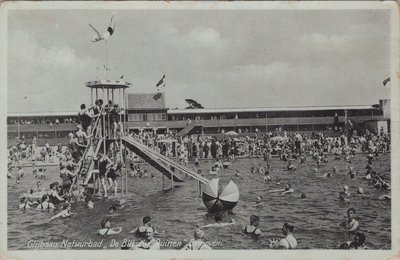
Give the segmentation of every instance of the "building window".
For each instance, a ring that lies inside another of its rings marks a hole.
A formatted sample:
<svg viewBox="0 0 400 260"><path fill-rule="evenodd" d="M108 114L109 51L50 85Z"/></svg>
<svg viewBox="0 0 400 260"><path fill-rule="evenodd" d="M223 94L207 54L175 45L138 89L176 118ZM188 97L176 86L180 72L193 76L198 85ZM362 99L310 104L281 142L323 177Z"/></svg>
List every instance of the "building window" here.
<svg viewBox="0 0 400 260"><path fill-rule="evenodd" d="M166 114L162 113L156 113L158 114L153 114L154 120L155 121L165 121L166 119Z"/></svg>
<svg viewBox="0 0 400 260"><path fill-rule="evenodd" d="M311 131L313 130L313 126L310 124L307 124L303 125L299 125L298 127L299 131Z"/></svg>
<svg viewBox="0 0 400 260"><path fill-rule="evenodd" d="M46 139L46 138L50 139L55 138L55 132L38 132L38 138L42 138Z"/></svg>
<svg viewBox="0 0 400 260"><path fill-rule="evenodd" d="M128 121L132 121L136 122L140 121L144 121L143 119L143 115L141 114L129 114L128 117Z"/></svg>
<svg viewBox="0 0 400 260"><path fill-rule="evenodd" d="M17 138L18 137L18 133L13 132L9 132L8 135L8 139L12 140Z"/></svg>
<svg viewBox="0 0 400 260"><path fill-rule="evenodd" d="M69 133L71 132L69 131L60 131L56 132L56 137L59 138L67 138Z"/></svg>

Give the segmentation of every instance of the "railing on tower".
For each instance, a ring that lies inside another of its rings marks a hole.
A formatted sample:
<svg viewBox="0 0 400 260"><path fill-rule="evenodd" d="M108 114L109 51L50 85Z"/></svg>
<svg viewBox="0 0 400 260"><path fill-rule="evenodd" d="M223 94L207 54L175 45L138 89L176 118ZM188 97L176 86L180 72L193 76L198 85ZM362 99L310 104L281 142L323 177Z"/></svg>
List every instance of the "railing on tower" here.
<svg viewBox="0 0 400 260"><path fill-rule="evenodd" d="M79 169L78 173L73 180L70 190L71 191L73 186L77 181L80 175L87 173L88 173L93 162L93 158L98 155L97 154L101 146L101 141L102 139L99 124L101 123L101 118L104 111L104 108L102 108L99 113L99 116L92 122L91 127L92 125L90 136L89 140L88 138L87 146L81 158L77 164L78 164ZM87 158L90 150L94 148L92 146L94 140L98 140L98 143L96 144L96 148L93 152L93 157L90 158L90 160L87 165L86 162ZM86 169L86 173L82 171ZM104 121L103 124L104 126Z"/></svg>

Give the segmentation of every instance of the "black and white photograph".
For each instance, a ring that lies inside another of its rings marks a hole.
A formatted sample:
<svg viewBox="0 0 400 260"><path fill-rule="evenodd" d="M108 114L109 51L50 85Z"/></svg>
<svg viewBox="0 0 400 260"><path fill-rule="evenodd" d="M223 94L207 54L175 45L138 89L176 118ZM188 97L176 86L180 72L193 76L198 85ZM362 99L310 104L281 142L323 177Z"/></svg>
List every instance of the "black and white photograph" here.
<svg viewBox="0 0 400 260"><path fill-rule="evenodd" d="M60 258L69 250L84 251L84 256L90 258L90 252L116 252L133 257L144 250L167 251L170 259L213 259L217 251L231 252L231 259L255 256L283 257L286 251L296 260L296 252L319 252L333 259L343 259L348 255L364 259L387 259L399 252L398 199L398 141L399 120L398 7L394 2L377 2L351 5L344 3L317 3L173 2L103 3L74 3L58 2L5 3L2 7L3 34L2 71L4 75L2 116L5 122L2 145L4 167L2 186L1 251L21 253L35 251L46 257L46 252L60 250ZM205 256L184 258L185 252L202 250Z"/></svg>

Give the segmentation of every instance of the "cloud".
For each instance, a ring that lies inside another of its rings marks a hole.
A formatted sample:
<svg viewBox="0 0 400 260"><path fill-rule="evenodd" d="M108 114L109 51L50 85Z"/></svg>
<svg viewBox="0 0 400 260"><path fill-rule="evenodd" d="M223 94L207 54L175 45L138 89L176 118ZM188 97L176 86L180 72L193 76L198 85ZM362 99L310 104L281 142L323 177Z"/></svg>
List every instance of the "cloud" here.
<svg viewBox="0 0 400 260"><path fill-rule="evenodd" d="M57 110L61 107L68 110L74 110L75 101L82 102L91 96L73 95L70 94L84 92L84 82L91 79L86 76L98 63L94 60L88 57L82 58L78 57L74 50L66 45L59 47L55 47L45 48L39 45L29 33L22 31L16 31L10 35L9 43L8 89L9 111L25 111L32 109L36 111L50 110ZM64 97L71 97L77 100L69 100ZM23 100L24 95L29 98Z"/></svg>
<svg viewBox="0 0 400 260"><path fill-rule="evenodd" d="M208 28L203 26L200 26L196 27L188 33L187 38L188 42L194 47L216 48L223 48L225 45L225 43L221 37L221 35L219 32L212 28Z"/></svg>

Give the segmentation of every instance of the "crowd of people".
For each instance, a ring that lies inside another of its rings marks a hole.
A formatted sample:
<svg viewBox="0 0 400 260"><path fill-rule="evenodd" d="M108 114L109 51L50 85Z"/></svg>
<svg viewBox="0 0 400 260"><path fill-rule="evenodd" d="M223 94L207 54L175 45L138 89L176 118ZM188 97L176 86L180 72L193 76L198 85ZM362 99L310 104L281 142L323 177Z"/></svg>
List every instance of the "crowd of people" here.
<svg viewBox="0 0 400 260"><path fill-rule="evenodd" d="M23 125L38 124L47 124L50 126L55 125L53 124L73 123L77 123L76 120L76 118L72 117L61 117L59 118L52 118L32 119L28 119L22 118L18 120L16 119L9 119L7 122L8 126L9 125L15 124L13 125L19 124Z"/></svg>
<svg viewBox="0 0 400 260"><path fill-rule="evenodd" d="M379 159L379 154L390 152L390 136L382 133L374 134L366 130L362 135L354 131L347 137L343 134L330 138L321 133L316 133L308 136L297 133L288 133L278 130L273 133L257 134L253 137L245 136L225 136L219 139L211 136L198 135L178 137L175 132L170 131L162 135L157 135L153 132L129 133L132 137L162 154L175 159L181 164L188 165L191 159L197 167L200 159L216 160L208 173L212 176L217 175L238 157L257 157L266 162L248 168L251 174L260 173L263 183L273 182L284 187L280 189L270 190L269 193L291 194L295 192L290 183L283 183L279 177L272 179L270 161L273 156L287 163L286 171L296 171L295 162L304 163L308 162L315 163L315 172L329 161L327 154L334 154L334 160L344 160L347 164L347 173L350 181L358 175L352 164L352 159L359 153L367 153L367 164L363 178L373 189L390 190L390 180L374 169L373 162ZM112 186L116 197L118 186L116 180L127 160L131 177L154 177L153 173L149 175L142 167L143 163L134 153L129 152L127 156L117 155L120 148L117 143L109 147L107 153L99 152L95 159L98 165L95 170L88 172L83 185L78 186L76 181L84 161L84 153L96 134L92 129L93 123L104 110L108 117L100 123L101 127L111 129L107 136L117 138L123 134L119 119L120 108L109 102L105 107L102 100L96 100L95 104L88 107L82 104L77 119L78 124L77 131L69 134L66 149L60 144L56 147L37 147L36 142L28 145L23 139L19 145L9 148L9 166L8 177L13 179L12 168L18 168L17 183L21 181L25 173L21 165L22 161L58 162L60 181L51 183L48 190L42 187L39 179L46 178L45 167L33 168L32 172L38 180L35 187L30 189L21 198L19 208L25 210L33 208L54 213L50 220L73 217L75 213L71 212L74 202L86 202L88 209L95 207L94 196L87 187L91 174L99 175L103 196L107 198ZM270 240L260 228L260 217L251 214L249 225L245 225L242 232L252 237L267 237L270 248L279 248L292 249L297 248L298 243L294 235L295 227L292 223L286 222L281 226L282 238ZM351 236L348 241L337 246L342 249L365 249L366 235L360 231L361 224L356 219L356 210L350 207L347 212L347 219L338 225ZM151 217L145 216L142 225L129 232L139 238L141 242L122 248L125 249L160 249L160 243L155 237L158 233L151 224ZM213 249L204 241L206 228L221 228L237 224L234 220L223 222L222 214L215 214L215 223L196 227L191 242L183 246L183 250ZM97 235L106 236L119 234L123 231L121 227L112 227L112 217L116 210L124 208L126 203L122 200L109 211L111 215L102 219ZM340 200L348 203L351 199L349 187L345 185L339 193ZM334 167L331 172L321 177L332 178L339 171ZM363 188L358 188L356 192L357 196L364 196ZM261 194L256 201L256 205L261 205L263 202ZM380 199L391 200L390 195L383 195ZM300 199L306 198L307 194L301 193ZM242 176L237 168L235 176ZM199 169L198 174L206 175Z"/></svg>

